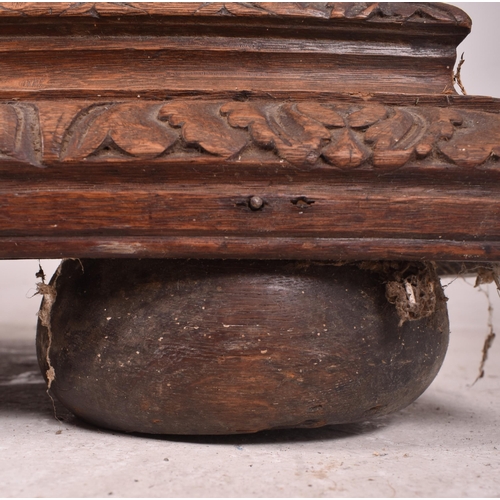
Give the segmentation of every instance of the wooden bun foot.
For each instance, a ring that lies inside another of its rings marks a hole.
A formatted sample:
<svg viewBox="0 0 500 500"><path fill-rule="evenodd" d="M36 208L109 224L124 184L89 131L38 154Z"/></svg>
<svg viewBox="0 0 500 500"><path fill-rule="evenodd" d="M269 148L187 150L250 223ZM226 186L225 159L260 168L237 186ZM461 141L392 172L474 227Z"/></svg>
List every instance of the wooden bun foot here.
<svg viewBox="0 0 500 500"><path fill-rule="evenodd" d="M432 267L421 264L393 267L290 261L265 261L86 259L64 261L52 281L42 307L37 340L39 363L54 395L77 416L99 426L130 432L177 434L225 434L254 432L266 429L319 426L357 421L399 410L412 402L428 387L440 368L448 343L448 320L444 296ZM402 323L395 294L399 280L411 308L425 299L421 282L433 296L423 318Z"/></svg>

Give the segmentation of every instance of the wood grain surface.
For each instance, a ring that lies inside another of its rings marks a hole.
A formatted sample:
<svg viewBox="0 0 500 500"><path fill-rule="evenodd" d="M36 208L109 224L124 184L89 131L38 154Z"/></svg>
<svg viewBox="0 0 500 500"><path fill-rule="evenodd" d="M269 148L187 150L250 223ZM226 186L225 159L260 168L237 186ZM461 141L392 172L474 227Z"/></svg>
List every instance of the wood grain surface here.
<svg viewBox="0 0 500 500"><path fill-rule="evenodd" d="M457 95L452 84L456 47L470 29L470 18L457 8L439 4L334 4L69 3L1 3L0 8L0 51L3 69L0 84L0 258L128 256L258 258L498 260L500 236L500 99Z"/></svg>
<svg viewBox="0 0 500 500"><path fill-rule="evenodd" d="M155 95L162 99L179 93L246 92L278 93L317 92L337 92L454 93L452 74L455 57L455 48L470 30L470 19L459 9L441 4L395 3L366 4L320 3L313 4L290 3L187 3L30 3L0 4L0 48L3 76L0 82L0 97L23 99L39 95L76 98L86 94L95 99L101 94Z"/></svg>
<svg viewBox="0 0 500 500"><path fill-rule="evenodd" d="M56 296L50 315L51 341L46 327L39 322L37 344L41 372L48 373L47 350L54 376L49 390L73 413L96 425L129 432L180 434L225 434L254 432L265 429L295 427L317 427L328 424L360 421L400 409L418 397L434 378L443 360L448 341L449 328L444 296L435 274L430 282L436 298L432 314L401 324L395 306L386 300L385 285L391 274L362 270L356 266L323 265L301 261L277 261L137 260L84 259L64 262L54 285ZM411 265L404 276L410 277L425 271L425 265Z"/></svg>

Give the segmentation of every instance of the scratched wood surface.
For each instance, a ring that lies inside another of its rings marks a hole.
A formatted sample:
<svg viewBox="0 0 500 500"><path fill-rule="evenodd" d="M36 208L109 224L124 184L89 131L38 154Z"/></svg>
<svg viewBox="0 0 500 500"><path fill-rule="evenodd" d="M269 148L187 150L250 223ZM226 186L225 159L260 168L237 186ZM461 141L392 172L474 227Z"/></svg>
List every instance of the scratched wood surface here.
<svg viewBox="0 0 500 500"><path fill-rule="evenodd" d="M2 65L0 84L0 258L132 256L159 257L366 259L500 260L500 99L457 95L453 86L454 49L470 30L470 18L457 8L440 4L236 4L166 3L90 4L0 3L0 50ZM261 200L251 207L251 197Z"/></svg>

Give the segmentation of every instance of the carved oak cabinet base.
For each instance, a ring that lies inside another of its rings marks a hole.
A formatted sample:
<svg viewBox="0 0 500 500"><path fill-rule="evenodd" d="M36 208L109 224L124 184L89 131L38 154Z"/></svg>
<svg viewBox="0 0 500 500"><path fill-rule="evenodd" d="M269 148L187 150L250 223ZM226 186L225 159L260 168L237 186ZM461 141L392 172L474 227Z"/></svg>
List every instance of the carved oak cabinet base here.
<svg viewBox="0 0 500 500"><path fill-rule="evenodd" d="M252 432L267 428L306 427L358 420L396 410L414 401L435 376L446 350L448 330L445 305L435 269L500 261L500 99L456 94L453 73L457 46L469 32L472 21L459 9L441 4L405 3L0 3L0 258L66 258L51 284L39 284L44 297L38 331L39 359L51 393L78 415L99 425L130 431L186 434Z"/></svg>

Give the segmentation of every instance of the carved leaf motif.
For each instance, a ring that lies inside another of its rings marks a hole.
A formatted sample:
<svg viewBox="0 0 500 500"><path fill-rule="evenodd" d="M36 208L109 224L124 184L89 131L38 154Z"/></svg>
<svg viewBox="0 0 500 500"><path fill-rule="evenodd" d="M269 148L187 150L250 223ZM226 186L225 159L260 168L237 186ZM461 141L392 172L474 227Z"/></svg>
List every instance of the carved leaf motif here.
<svg viewBox="0 0 500 500"><path fill-rule="evenodd" d="M396 110L393 116L370 127L365 134L365 141L370 144L373 144L373 153L372 160L375 167L391 170L403 166L410 158L414 150L414 147L398 147L398 143L409 133L414 123L414 121L411 115L401 110Z"/></svg>
<svg viewBox="0 0 500 500"><path fill-rule="evenodd" d="M18 118L16 112L12 106L8 105L0 105L0 153L9 156L14 153L16 144L16 136L18 125Z"/></svg>
<svg viewBox="0 0 500 500"><path fill-rule="evenodd" d="M241 13L247 13L248 11L242 9L247 9L251 6L256 10L260 11L268 15L298 17L313 17L328 18L330 14L330 10L328 9L326 4L316 3L316 4L296 2L266 2L250 3L228 2L225 5L226 9L233 14L237 15L241 15Z"/></svg>
<svg viewBox="0 0 500 500"><path fill-rule="evenodd" d="M426 122L430 124L427 128L423 136L419 141L415 148L416 152L419 157L424 157L431 153L438 141L451 139L455 131L455 127L461 125L463 121L462 117L457 111L449 109L427 109L422 112L425 118Z"/></svg>
<svg viewBox="0 0 500 500"><path fill-rule="evenodd" d="M79 2L0 2L0 17L43 16L59 17L66 16L86 16L97 17L138 15L147 16L183 16L202 15L215 16L226 15L255 17L259 16L313 18L329 18L358 19L370 22L386 21L435 22L451 23L461 26L470 27L470 19L459 9L450 5L387 2L381 3L365 3L339 2L331 3L269 2L264 3L256 2L142 2L99 2L95 3Z"/></svg>
<svg viewBox="0 0 500 500"><path fill-rule="evenodd" d="M299 112L294 105L286 104L279 108L266 108L253 103L243 103L233 102L225 105L221 108L221 112L227 115L230 126L248 129L254 141L260 146L266 148L275 148L281 157L298 166L315 163L320 156L322 147L330 140L330 133L323 125L314 119Z"/></svg>
<svg viewBox="0 0 500 500"><path fill-rule="evenodd" d="M34 105L22 103L13 105L7 104L0 104L0 157L3 155L34 166L41 167L42 143L37 109Z"/></svg>
<svg viewBox="0 0 500 500"><path fill-rule="evenodd" d="M352 113L348 115L347 121L350 127L355 128L362 128L370 126L381 120L382 120L388 116L388 112L387 108L381 105L373 105L369 106L366 106L359 110Z"/></svg>
<svg viewBox="0 0 500 500"><path fill-rule="evenodd" d="M429 107L392 108L377 104L355 105L342 103L329 105L310 102L286 103L278 104L259 101L244 102L232 101L225 104L218 102L170 101L164 104L147 102L100 104L82 109L82 104L72 108L77 115L60 140L62 132L57 133L57 149L61 143L60 156L62 160L82 160L108 146L125 156L144 158L156 158L177 142L184 153L213 154L231 159L250 143L259 148L267 149L297 166L307 168L316 164L321 155L327 163L341 169L354 169L369 161L377 169L393 170L404 165L414 156L422 159L436 150L458 166L471 167L482 165L491 156L500 157L500 116L494 113L448 108ZM42 154L38 104L17 103L13 104L0 104L0 157L7 157L40 166ZM180 127L183 141L179 141L179 132L171 127ZM253 162L258 156L255 148L251 153ZM271 155L268 151L261 157L267 161ZM69 117L61 130L68 126Z"/></svg>
<svg viewBox="0 0 500 500"><path fill-rule="evenodd" d="M370 151L357 140L351 130L347 129L339 131L338 136L333 135L333 142L323 150L322 156L331 164L342 169L351 169L359 166L368 159L370 155Z"/></svg>
<svg viewBox="0 0 500 500"><path fill-rule="evenodd" d="M345 120L339 113L328 107L317 103L301 103L297 105L297 109L301 112L315 118L329 128L335 128L346 127L346 123L353 128L363 128L374 124L387 116L388 111L384 106L378 105L374 105L366 106L347 115ZM370 157L371 152L362 144L361 144L352 131L346 129L339 132L333 133L331 142L323 149L322 156L331 164L339 168L346 169L350 169L358 167Z"/></svg>
<svg viewBox="0 0 500 500"><path fill-rule="evenodd" d="M227 125L220 115L218 106L181 101L173 101L164 105L159 112L159 119L166 120L174 127L181 127L183 140L189 145L198 145L206 151L213 154L226 157L233 156L242 150L247 143L247 138L244 133L239 133Z"/></svg>
<svg viewBox="0 0 500 500"><path fill-rule="evenodd" d="M366 3L336 2L332 4L331 18L339 18L356 19L372 21L382 21L390 19L397 19L408 22L425 22L430 20L457 24L466 27L470 26L470 19L459 9L452 6L417 3L387 2Z"/></svg>
<svg viewBox="0 0 500 500"><path fill-rule="evenodd" d="M61 155L62 159L67 160L83 159L94 153L103 146L113 144L130 155L146 159L157 157L177 141L178 135L156 119L158 104L140 103L122 103L109 106L103 105L85 110L75 121L70 128L70 138L66 147Z"/></svg>
<svg viewBox="0 0 500 500"><path fill-rule="evenodd" d="M327 127L345 127L345 122L341 115L332 109L318 103L310 102L298 103L296 106L297 111L314 119Z"/></svg>
<svg viewBox="0 0 500 500"><path fill-rule="evenodd" d="M475 167L481 165L491 156L500 157L500 116L480 113L471 113L466 117L472 121L474 128L468 132L467 128L463 133L456 132L452 140L438 144L439 150L450 160L459 166L464 167Z"/></svg>

